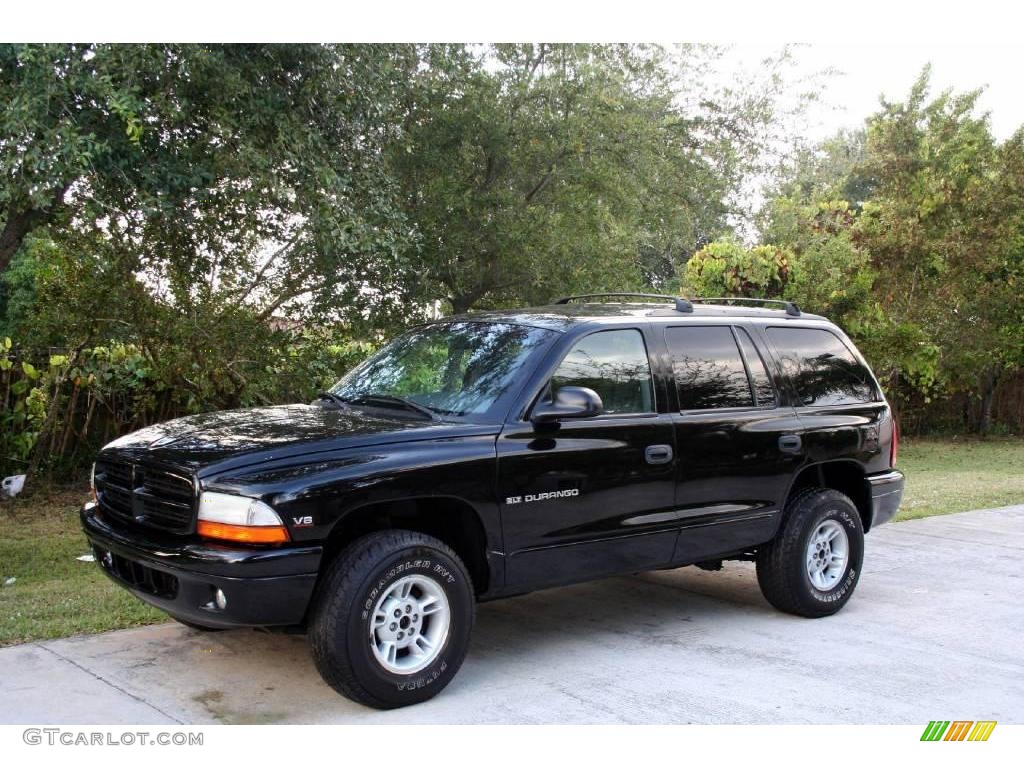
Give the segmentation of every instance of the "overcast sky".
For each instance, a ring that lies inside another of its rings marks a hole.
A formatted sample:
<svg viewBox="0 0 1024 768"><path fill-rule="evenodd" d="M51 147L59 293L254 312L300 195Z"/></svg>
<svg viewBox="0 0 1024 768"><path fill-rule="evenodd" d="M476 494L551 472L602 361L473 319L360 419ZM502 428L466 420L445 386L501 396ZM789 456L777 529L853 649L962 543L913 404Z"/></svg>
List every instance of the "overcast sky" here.
<svg viewBox="0 0 1024 768"><path fill-rule="evenodd" d="M993 131L998 140L1005 140L1024 124L1024 89L1022 85L1022 50L1020 46L996 45L977 46L931 45L903 45L849 46L829 44L802 46L795 50L799 73L809 74L832 67L841 73L828 78L822 106L811 110L807 135L818 139L833 134L840 128L860 126L865 117L877 110L879 94L884 94L892 100L903 100L925 63L932 63L932 94L936 95L945 88L964 91L986 86L979 103L980 110L989 112ZM729 54L745 67L752 65L779 48L736 44Z"/></svg>

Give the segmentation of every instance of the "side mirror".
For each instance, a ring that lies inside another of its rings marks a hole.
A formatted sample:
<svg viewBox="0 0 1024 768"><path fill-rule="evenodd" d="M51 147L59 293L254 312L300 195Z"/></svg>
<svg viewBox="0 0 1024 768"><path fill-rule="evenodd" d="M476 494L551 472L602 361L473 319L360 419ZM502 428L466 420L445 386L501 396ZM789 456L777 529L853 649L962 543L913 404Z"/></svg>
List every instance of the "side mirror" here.
<svg viewBox="0 0 1024 768"><path fill-rule="evenodd" d="M594 390L584 387L567 386L559 389L555 395L553 402L541 402L535 406L531 415L531 422L536 425L555 422L565 419L574 419L585 418L599 415L603 410L603 404L601 398Z"/></svg>

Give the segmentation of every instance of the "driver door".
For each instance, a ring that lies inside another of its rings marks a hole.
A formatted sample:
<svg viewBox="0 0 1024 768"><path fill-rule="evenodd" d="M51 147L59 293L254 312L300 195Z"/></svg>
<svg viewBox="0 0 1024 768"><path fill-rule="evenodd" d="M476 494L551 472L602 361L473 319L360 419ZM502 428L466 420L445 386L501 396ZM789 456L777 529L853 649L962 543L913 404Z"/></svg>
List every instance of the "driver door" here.
<svg viewBox="0 0 1024 768"><path fill-rule="evenodd" d="M604 409L600 416L563 420L555 424L534 426L529 421L507 426L498 440L498 487L506 554L506 586L510 589L529 589L586 580L599 576L662 567L670 562L677 533L673 511L675 462L674 431L671 415L658 413L646 343L639 327L596 331L577 340L565 354L541 396L550 397L562 386L590 387L602 398Z"/></svg>

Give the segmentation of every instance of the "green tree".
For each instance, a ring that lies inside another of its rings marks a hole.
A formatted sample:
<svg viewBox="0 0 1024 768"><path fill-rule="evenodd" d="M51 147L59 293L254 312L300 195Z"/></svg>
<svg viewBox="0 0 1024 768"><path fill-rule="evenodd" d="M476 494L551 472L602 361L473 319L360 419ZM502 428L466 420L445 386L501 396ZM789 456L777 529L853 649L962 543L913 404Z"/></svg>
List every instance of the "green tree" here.
<svg viewBox="0 0 1024 768"><path fill-rule="evenodd" d="M330 313L343 303L357 313L395 284L397 256L405 242L405 230L381 156L382 146L394 138L393 109L408 51L400 46L6 45L0 47L0 170L0 273L5 271L28 235L47 225L56 240L98 233L134 273L141 273L179 308L196 307L216 296L229 303L255 307L264 317L298 300L306 312Z"/></svg>
<svg viewBox="0 0 1024 768"><path fill-rule="evenodd" d="M7 107L0 117L0 325L15 343L11 355L43 372L38 381L6 371L0 390L4 423L25 425L10 460L63 455L69 434L100 442L124 430L192 411L310 397L366 351L342 328L300 334L271 316L282 313L313 326L340 320L373 328L406 321L398 313L403 283L402 255L411 241L382 152L399 131L396 115L412 48L405 46L4 45L0 47L0 93ZM96 360L95 349L130 349L132 364L66 378ZM48 367L52 351L74 363ZM23 416L41 412L45 419L30 426Z"/></svg>
<svg viewBox="0 0 1024 768"><path fill-rule="evenodd" d="M905 101L883 102L863 133L846 133L799 157L769 200L761 217L763 238L793 250L793 268L785 293L812 308L825 310L845 324L894 395L917 393L925 398L967 392L977 400L973 427L984 433L991 427L993 392L1004 377L1024 364L1020 339L1021 305L1018 297L1022 268L1021 223L1023 215L1021 135L1000 146L993 138L986 117L977 113L977 93L929 95L929 72L926 67Z"/></svg>
<svg viewBox="0 0 1024 768"><path fill-rule="evenodd" d="M929 100L929 70L925 68L905 102L885 103L869 123L866 158L858 173L873 180L874 191L857 222L856 234L883 275L875 285L880 302L891 321L920 328L923 344L933 344L940 350L942 374L951 391L974 391L982 401L976 426L983 433L990 427L992 394L1007 369L1018 364L1005 342L1007 323L1013 323L1018 291L1005 279L1010 268L1006 247L1008 216L1020 198L995 192L1000 178L1012 185L1000 169L1000 153L985 116L977 114L978 91L961 94L945 92Z"/></svg>
<svg viewBox="0 0 1024 768"><path fill-rule="evenodd" d="M651 46L522 44L487 47L433 46L422 48L404 128L405 142L391 154L408 216L420 238L416 256L420 294L428 300L443 299L454 311L509 302L538 302L564 292L605 289L620 290L670 282L676 270L698 247L729 230L730 197L742 182L755 134L770 117L746 103L718 101L705 92L698 107L688 106L686 72L709 52L698 49L669 50Z"/></svg>
<svg viewBox="0 0 1024 768"><path fill-rule="evenodd" d="M873 190L871 180L859 174L858 170L865 159L866 145L866 130L843 130L814 146L800 148L776 169L773 183L766 192L767 201L759 216L759 223L763 237L773 240L786 235L778 229L791 222L791 208L835 200L847 200L853 211L858 211L862 203L870 197Z"/></svg>

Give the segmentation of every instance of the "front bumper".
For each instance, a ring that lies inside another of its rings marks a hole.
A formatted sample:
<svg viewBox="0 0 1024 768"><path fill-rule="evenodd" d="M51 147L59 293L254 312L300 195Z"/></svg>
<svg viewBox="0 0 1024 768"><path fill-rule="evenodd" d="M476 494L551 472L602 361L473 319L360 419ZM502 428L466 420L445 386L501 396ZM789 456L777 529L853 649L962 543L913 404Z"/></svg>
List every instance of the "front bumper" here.
<svg viewBox="0 0 1024 768"><path fill-rule="evenodd" d="M905 476L899 470L891 470L887 472L868 476L871 493L872 512L871 527L888 522L896 515L901 502L905 483Z"/></svg>
<svg viewBox="0 0 1024 768"><path fill-rule="evenodd" d="M184 621L211 627L286 626L302 624L315 586L322 553L321 546L298 546L258 549L242 549L202 542L184 542L179 539L112 526L99 515L95 504L89 503L81 511L82 525L97 561L107 576L142 600ZM214 597L218 589L226 596L226 606L219 608Z"/></svg>

